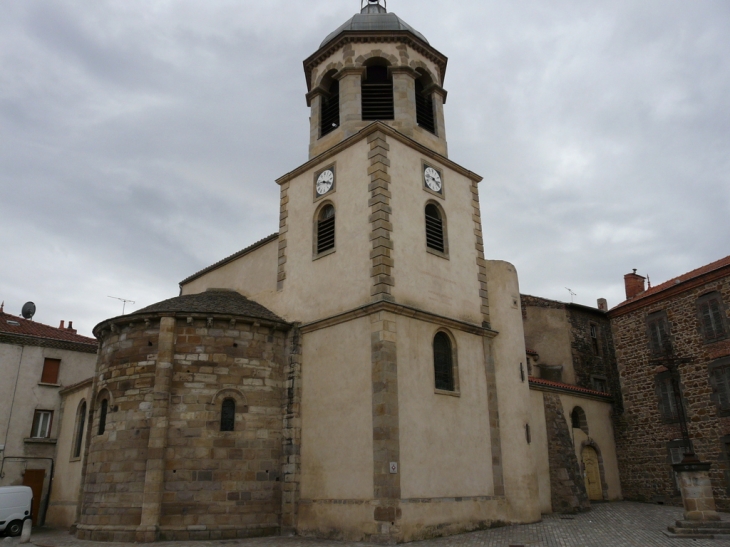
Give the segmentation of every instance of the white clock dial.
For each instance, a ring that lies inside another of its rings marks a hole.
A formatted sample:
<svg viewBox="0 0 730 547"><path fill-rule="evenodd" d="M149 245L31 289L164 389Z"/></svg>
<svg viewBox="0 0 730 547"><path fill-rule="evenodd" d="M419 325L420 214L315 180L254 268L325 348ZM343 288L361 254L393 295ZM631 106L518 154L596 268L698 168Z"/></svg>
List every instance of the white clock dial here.
<svg viewBox="0 0 730 547"><path fill-rule="evenodd" d="M426 167L424 171L424 177L426 185L432 190L436 192L440 192L442 187L442 183L441 178L438 172L434 168L430 167Z"/></svg>
<svg viewBox="0 0 730 547"><path fill-rule="evenodd" d="M316 184L316 190L318 195L322 195L328 192L332 188L334 181L334 174L331 169L327 169L321 173L317 179Z"/></svg>

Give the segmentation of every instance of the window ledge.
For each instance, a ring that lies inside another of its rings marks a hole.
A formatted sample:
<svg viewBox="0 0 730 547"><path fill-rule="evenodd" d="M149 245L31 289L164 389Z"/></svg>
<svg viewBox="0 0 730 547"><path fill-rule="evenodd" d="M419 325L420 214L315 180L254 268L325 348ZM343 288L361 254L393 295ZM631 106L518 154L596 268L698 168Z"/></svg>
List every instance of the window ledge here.
<svg viewBox="0 0 730 547"><path fill-rule="evenodd" d="M73 457L69 459L69 462L77 462L81 461L81 457L80 456L78 457Z"/></svg>
<svg viewBox="0 0 730 547"><path fill-rule="evenodd" d="M39 387L40 386L53 387L63 387L59 384L55 383L50 383L38 382Z"/></svg>
<svg viewBox="0 0 730 547"><path fill-rule="evenodd" d="M428 253L432 254L445 259L449 261L449 254L445 252L441 252L437 250L427 246L426 249Z"/></svg>
<svg viewBox="0 0 730 547"><path fill-rule="evenodd" d="M23 443L32 444L45 444L54 445L57 443L57 439L53 438L25 438Z"/></svg>
<svg viewBox="0 0 730 547"><path fill-rule="evenodd" d="M314 261L329 255L335 252L337 248L334 248L327 250L313 256L313 261Z"/></svg>
<svg viewBox="0 0 730 547"><path fill-rule="evenodd" d="M435 394L456 397L460 397L460 392L458 391L451 391L439 389L435 389L434 392Z"/></svg>

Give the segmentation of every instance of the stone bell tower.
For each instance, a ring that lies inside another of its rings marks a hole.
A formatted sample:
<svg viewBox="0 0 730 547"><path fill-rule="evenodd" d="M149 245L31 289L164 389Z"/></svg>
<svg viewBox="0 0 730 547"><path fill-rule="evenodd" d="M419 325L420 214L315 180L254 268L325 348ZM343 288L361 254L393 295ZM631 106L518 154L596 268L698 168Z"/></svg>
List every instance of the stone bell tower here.
<svg viewBox="0 0 730 547"><path fill-rule="evenodd" d="M445 156L447 152L443 108L447 93L442 87L448 59L430 45L426 38L377 1L367 0L361 11L325 38L317 51L304 61L308 89L307 102L311 108L310 159L360 130L374 120L383 121L403 134Z"/></svg>

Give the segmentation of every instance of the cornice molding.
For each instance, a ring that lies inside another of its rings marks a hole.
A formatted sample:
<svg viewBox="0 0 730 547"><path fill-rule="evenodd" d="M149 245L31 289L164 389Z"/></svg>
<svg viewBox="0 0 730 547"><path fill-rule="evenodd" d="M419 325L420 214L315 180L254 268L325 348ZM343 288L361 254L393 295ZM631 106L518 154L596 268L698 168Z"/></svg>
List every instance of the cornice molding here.
<svg viewBox="0 0 730 547"><path fill-rule="evenodd" d="M475 324L439 315L412 307L386 301L381 301L362 306L358 308L326 318L301 325L300 332L304 334L364 317L383 311L439 325L484 337L491 338L497 336L498 332Z"/></svg>
<svg viewBox="0 0 730 547"><path fill-rule="evenodd" d="M311 89L311 74L314 67L322 62L332 55L345 44L349 43L388 42L400 42L409 46L415 51L419 53L438 66L442 83L444 79L448 61L447 57L431 46L408 31L344 31L337 38L320 48L303 61L304 70L308 89Z"/></svg>
<svg viewBox="0 0 730 547"><path fill-rule="evenodd" d="M277 184L281 185L324 162L374 133L380 131L417 151L421 154L432 159L477 183L482 181L483 177L465 168L399 132L390 126L379 121L375 121L364 128L357 133L339 143L276 180Z"/></svg>
<svg viewBox="0 0 730 547"><path fill-rule="evenodd" d="M535 383L529 380L529 388L533 390L549 392L561 394L565 394L577 397L605 402L611 404L613 400L612 396L607 394L606 395L602 395L587 393L578 389L573 390L568 387L549 386L547 385Z"/></svg>

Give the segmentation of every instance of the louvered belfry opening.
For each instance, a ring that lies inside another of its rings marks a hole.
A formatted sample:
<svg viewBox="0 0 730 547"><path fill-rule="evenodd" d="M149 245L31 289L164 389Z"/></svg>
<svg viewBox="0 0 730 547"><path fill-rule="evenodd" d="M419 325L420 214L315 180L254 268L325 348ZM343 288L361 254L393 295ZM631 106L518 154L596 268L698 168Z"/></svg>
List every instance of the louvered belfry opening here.
<svg viewBox="0 0 730 547"><path fill-rule="evenodd" d="M362 84L362 120L394 120L394 112L393 85L392 79L389 75L387 66L378 65L368 66Z"/></svg>
<svg viewBox="0 0 730 547"><path fill-rule="evenodd" d="M333 80L330 85L328 95L322 96L321 111L321 121L320 136L324 136L340 126L339 94L339 81Z"/></svg>
<svg viewBox="0 0 730 547"><path fill-rule="evenodd" d="M317 223L317 254L322 253L335 247L335 208L331 205L326 205L320 213Z"/></svg>
<svg viewBox="0 0 730 547"><path fill-rule="evenodd" d="M435 134L435 121L432 94L424 92L424 84L421 78L415 81L416 109L417 122L418 126L430 132Z"/></svg>
<svg viewBox="0 0 730 547"><path fill-rule="evenodd" d="M426 235L427 247L441 252L445 252L444 238L444 234L442 216L437 206L433 204L428 204L425 209Z"/></svg>
<svg viewBox="0 0 730 547"><path fill-rule="evenodd" d="M453 357L451 343L448 335L443 332L440 332L435 335L433 343L434 359L435 387L441 390L454 391Z"/></svg>

